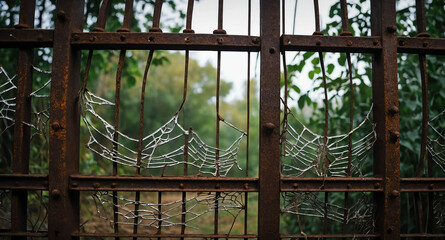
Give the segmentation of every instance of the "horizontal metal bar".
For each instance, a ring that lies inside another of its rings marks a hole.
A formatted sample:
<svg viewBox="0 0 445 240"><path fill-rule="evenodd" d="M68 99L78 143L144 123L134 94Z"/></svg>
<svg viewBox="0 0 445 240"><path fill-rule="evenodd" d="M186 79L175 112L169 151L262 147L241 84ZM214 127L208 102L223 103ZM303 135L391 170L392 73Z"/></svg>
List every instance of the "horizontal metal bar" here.
<svg viewBox="0 0 445 240"><path fill-rule="evenodd" d="M401 181L401 192L434 192L445 191L445 178L402 178Z"/></svg>
<svg viewBox="0 0 445 240"><path fill-rule="evenodd" d="M383 191L382 184L382 178L345 178L336 177L318 178L309 178L287 177L283 177L281 180L281 192L292 192L301 191L308 192L306 191L313 192L370 192Z"/></svg>
<svg viewBox="0 0 445 240"><path fill-rule="evenodd" d="M91 237L95 238L106 237L145 237L158 238L156 237L163 238L197 238L202 239L225 238L239 238L237 239L246 238L258 238L258 235L253 234L239 235L216 234L173 234L169 233L161 234L149 234L139 233L135 234L129 233L89 233L75 232L71 235L74 237Z"/></svg>
<svg viewBox="0 0 445 240"><path fill-rule="evenodd" d="M48 190L48 175L41 175L21 174L1 174L0 177L0 189L12 189L17 190L15 189L28 190Z"/></svg>
<svg viewBox="0 0 445 240"><path fill-rule="evenodd" d="M398 37L398 53L418 53L436 55L445 55L445 38L438 39L440 38L431 38L411 37Z"/></svg>
<svg viewBox="0 0 445 240"><path fill-rule="evenodd" d="M414 233L410 234L400 234L400 237L403 238L430 238L443 239L445 237L445 233L440 234L426 233Z"/></svg>
<svg viewBox="0 0 445 240"><path fill-rule="evenodd" d="M377 234L334 234L330 235L326 234L312 235L291 235L281 234L280 237L281 239L285 238L296 239L321 239L330 238L328 239L339 238L347 238L351 239L362 238L377 238L381 236Z"/></svg>
<svg viewBox="0 0 445 240"><path fill-rule="evenodd" d="M70 190L87 191L103 190L128 191L151 191L190 192L200 191L223 192L230 191L245 192L253 192L258 191L258 178L232 178L187 176L183 177L144 177L122 176L96 176L70 175Z"/></svg>
<svg viewBox="0 0 445 240"><path fill-rule="evenodd" d="M8 230L7 231L3 231L3 230L4 229L0 230L0 236L7 236L28 237L48 237L48 233L46 232L15 232L13 233Z"/></svg>
<svg viewBox="0 0 445 240"><path fill-rule="evenodd" d="M282 50L287 51L308 51L339 52L348 52L371 53L378 51L382 49L380 37L361 37L343 36L339 36L297 35L283 35L281 39L282 43Z"/></svg>
<svg viewBox="0 0 445 240"><path fill-rule="evenodd" d="M0 29L0 44L2 48L9 48L30 47L34 48L45 47L53 47L53 42L54 30L42 29Z"/></svg>
<svg viewBox="0 0 445 240"><path fill-rule="evenodd" d="M256 37L236 35L208 34L193 34L171 33L131 33L127 32L107 33L99 32L97 33L74 33L71 39L71 43L74 47L82 49L153 49L176 50L210 50L233 51L260 51L260 38Z"/></svg>

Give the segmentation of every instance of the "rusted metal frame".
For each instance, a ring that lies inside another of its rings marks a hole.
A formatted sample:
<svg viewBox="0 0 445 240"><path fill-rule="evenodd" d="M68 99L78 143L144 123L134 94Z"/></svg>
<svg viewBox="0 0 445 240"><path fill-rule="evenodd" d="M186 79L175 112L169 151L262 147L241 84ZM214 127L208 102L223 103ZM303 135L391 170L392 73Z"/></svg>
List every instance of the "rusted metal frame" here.
<svg viewBox="0 0 445 240"><path fill-rule="evenodd" d="M297 238L306 239L312 239L316 240L321 239L327 239L344 238L353 239L368 238L366 239L373 238L378 238L381 236L377 234L335 234L329 235L325 234L303 235L288 235L282 234L281 236L280 234L280 239L286 238L293 239Z"/></svg>
<svg viewBox="0 0 445 240"><path fill-rule="evenodd" d="M373 115L376 126L377 139L374 146L374 176L383 178L382 186L384 192L378 192L374 194L376 205L376 232L380 234L383 239L399 239L400 235L400 160L398 98L397 65L397 56L396 17L395 0L378 1L371 1L371 26L372 36L381 36L382 51L373 54L372 67Z"/></svg>
<svg viewBox="0 0 445 240"><path fill-rule="evenodd" d="M184 192L202 191L223 192L227 191L254 192L258 191L258 178L240 178L226 177L222 178L214 177L199 177L195 176L179 177L145 177L123 176L95 176L71 175L70 189L80 191L108 190L125 191L163 191Z"/></svg>
<svg viewBox="0 0 445 240"><path fill-rule="evenodd" d="M74 47L82 49L152 49L175 50L210 50L233 51L260 51L260 37L253 36L237 35L209 34L196 34L174 33L127 33L123 32L113 33L80 33L72 35L71 43Z"/></svg>
<svg viewBox="0 0 445 240"><path fill-rule="evenodd" d="M347 52L368 53L372 53L380 51L382 49L380 37L372 36L374 37L364 37L342 36L303 35L282 35L282 50L287 51L311 51L318 52L316 51L329 52Z"/></svg>
<svg viewBox="0 0 445 240"><path fill-rule="evenodd" d="M445 234L444 233L440 234L424 233L416 233L412 234L400 234L400 237L403 238L415 238L413 237L420 238L426 238L443 239L445 236Z"/></svg>
<svg viewBox="0 0 445 240"><path fill-rule="evenodd" d="M94 238L111 237L127 237L125 238L134 237L143 237L148 238L146 237L157 238L195 238L204 239L225 238L223 239L229 238L229 239L233 238L237 239L246 238L250 239L253 238L258 238L258 235L253 234L245 235L238 235L216 234L218 235L212 234L174 234L170 233L160 234L152 234L140 233L136 234L126 233L120 233L116 234L112 233L90 233L74 232L72 236L81 237L90 237Z"/></svg>
<svg viewBox="0 0 445 240"><path fill-rule="evenodd" d="M286 192L291 192L300 191L304 192L308 191L325 192L355 192L359 191L368 192L376 192L383 191L382 185L383 179L381 178L359 178L355 177L345 178L334 177L318 178L306 178L286 177L282 177L281 180L281 191Z"/></svg>
<svg viewBox="0 0 445 240"><path fill-rule="evenodd" d="M33 69L34 49L30 48L20 48L18 54L18 62L17 73L18 77L16 101L13 149L13 160L11 166L13 174L27 174L29 170L30 138L30 127L24 123L30 123L31 117L31 106L30 95L32 91ZM11 232L25 232L27 229L27 199L28 195L26 190L12 190L11 201ZM20 29L34 28L35 1L30 1L22 1L20 4L20 10L19 23L14 27ZM13 237L13 239L27 239L24 237Z"/></svg>
<svg viewBox="0 0 445 240"><path fill-rule="evenodd" d="M425 158L429 159L428 163L428 167L432 163L431 158L428 158L427 153L428 124L429 120L429 113L428 90L428 80L427 71L426 58L425 54L419 54L419 60L422 91L422 112L421 135L420 153L419 160L415 175L417 178L421 176ZM426 31L425 8L424 0L416 0L417 32L418 32L417 36L422 37L429 37L429 35ZM423 213L422 202L419 192L415 192L414 196L416 207L418 228L420 233L426 233L423 225ZM433 203L432 199L434 194L429 194L428 201L429 199L429 209L433 210L432 209ZM435 218L431 215L426 217ZM428 172L429 175L432 175L432 172ZM430 221L430 223L434 224L434 221ZM430 213L435 214L431 210Z"/></svg>
<svg viewBox="0 0 445 240"><path fill-rule="evenodd" d="M398 45L397 49L398 53L412 53L419 54L440 55L445 55L445 38L436 38L414 37L398 37Z"/></svg>
<svg viewBox="0 0 445 240"><path fill-rule="evenodd" d="M445 191L445 178L401 178L401 192L441 192Z"/></svg>
<svg viewBox="0 0 445 240"><path fill-rule="evenodd" d="M20 190L18 189L27 190L48 190L48 175L20 174L1 174L0 177L0 189L5 189Z"/></svg>
<svg viewBox="0 0 445 240"><path fill-rule="evenodd" d="M25 28L23 29L0 29L0 43L3 48L26 48L30 47L34 48L47 47L53 47L53 36L54 30L40 29L29 29Z"/></svg>
<svg viewBox="0 0 445 240"><path fill-rule="evenodd" d="M259 157L259 186L258 229L259 239L279 239L280 207L280 191L279 187L280 181L280 133L279 129L280 121L280 23L280 2L276 1L260 0L260 28L261 42L260 95L260 136Z"/></svg>
<svg viewBox="0 0 445 240"><path fill-rule="evenodd" d="M156 0L153 14L153 21L152 28L149 29L149 32L162 32L162 30L160 28L160 21L161 13L163 2L163 0Z"/></svg>
<svg viewBox="0 0 445 240"><path fill-rule="evenodd" d="M24 237L25 240L28 237L48 237L48 233L46 232L0 232L0 236L9 236L14 238L15 240L15 237Z"/></svg>
<svg viewBox="0 0 445 240"><path fill-rule="evenodd" d="M83 25L83 17L84 1L72 0L58 1L56 5L56 17L55 21L52 78L50 100L50 121L51 125L50 132L49 191L50 192L48 212L48 231L49 239L71 239L71 233L79 229L79 192L69 190L69 175L78 173L79 165L79 139L80 117L78 103L80 84L80 65L81 59L80 50L73 49L70 43L71 34L74 32L81 32Z"/></svg>
<svg viewBox="0 0 445 240"><path fill-rule="evenodd" d="M245 177L248 178L249 176L249 157L250 135L250 119L251 99L250 94L251 88L251 84L250 80L251 74L251 52L247 50L247 83L246 92L247 90L246 97L247 99L246 122L246 170ZM245 192L244 197L244 230L244 235L248 235L248 229L247 225L248 219L248 192ZM251 37L251 0L248 0L248 36ZM246 240L248 238L243 238Z"/></svg>

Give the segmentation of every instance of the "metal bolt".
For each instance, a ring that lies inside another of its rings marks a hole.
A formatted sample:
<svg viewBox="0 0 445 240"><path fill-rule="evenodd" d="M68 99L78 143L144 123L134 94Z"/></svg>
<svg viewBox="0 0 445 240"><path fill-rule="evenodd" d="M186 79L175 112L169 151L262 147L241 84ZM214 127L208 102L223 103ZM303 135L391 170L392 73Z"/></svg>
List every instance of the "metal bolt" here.
<svg viewBox="0 0 445 240"><path fill-rule="evenodd" d="M187 38L184 38L185 43L186 42L190 42L190 38L189 37L185 37Z"/></svg>
<svg viewBox="0 0 445 240"><path fill-rule="evenodd" d="M397 30L397 26L393 25L387 27L387 31L390 33L395 33Z"/></svg>
<svg viewBox="0 0 445 240"><path fill-rule="evenodd" d="M298 188L299 184L298 183L294 183L293 186L294 188Z"/></svg>
<svg viewBox="0 0 445 240"><path fill-rule="evenodd" d="M184 188L184 184L182 183L180 183L179 186L182 190Z"/></svg>
<svg viewBox="0 0 445 240"><path fill-rule="evenodd" d="M223 39L221 38L217 38L217 40L218 44L222 44L223 43Z"/></svg>
<svg viewBox="0 0 445 240"><path fill-rule="evenodd" d="M347 41L347 46L352 46L352 41Z"/></svg>
<svg viewBox="0 0 445 240"><path fill-rule="evenodd" d="M394 115L399 113L399 110L397 106L391 106L388 110L391 115Z"/></svg>
<svg viewBox="0 0 445 240"><path fill-rule="evenodd" d="M74 182L70 185L75 188L76 187L78 186L78 183L76 182Z"/></svg>
<svg viewBox="0 0 445 240"><path fill-rule="evenodd" d="M390 140L395 143L396 142L397 142L400 137L400 133L397 131L390 131Z"/></svg>
<svg viewBox="0 0 445 240"><path fill-rule="evenodd" d="M43 38L42 34L38 34L37 36L37 40L42 41L43 39Z"/></svg>
<svg viewBox="0 0 445 240"><path fill-rule="evenodd" d="M216 184L215 187L216 189L220 189L220 184Z"/></svg>
<svg viewBox="0 0 445 240"><path fill-rule="evenodd" d="M96 39L96 37L91 36L89 39L90 42L94 42Z"/></svg>
<svg viewBox="0 0 445 240"><path fill-rule="evenodd" d="M317 40L316 43L317 46L321 45L321 41Z"/></svg>
<svg viewBox="0 0 445 240"><path fill-rule="evenodd" d="M351 184L347 184L347 189L351 189L352 187L352 185Z"/></svg>
<svg viewBox="0 0 445 240"><path fill-rule="evenodd" d="M375 183L374 186L375 189L379 189L381 186L381 184L379 183Z"/></svg>
<svg viewBox="0 0 445 240"><path fill-rule="evenodd" d="M81 38L79 36L78 34L74 34L73 37L74 40L77 41Z"/></svg>
<svg viewBox="0 0 445 240"><path fill-rule="evenodd" d="M121 41L125 41L126 40L126 36L124 35L120 35L120 37Z"/></svg>
<svg viewBox="0 0 445 240"><path fill-rule="evenodd" d="M249 188L249 184L247 183L245 183L244 186L245 189L248 189Z"/></svg>
<svg viewBox="0 0 445 240"><path fill-rule="evenodd" d="M273 123L269 122L264 125L265 130L269 133L273 132L274 128L275 130L275 125Z"/></svg>
<svg viewBox="0 0 445 240"><path fill-rule="evenodd" d="M404 46L405 45L405 41L404 40L400 40L399 43L400 46Z"/></svg>
<svg viewBox="0 0 445 240"><path fill-rule="evenodd" d="M66 20L66 13L62 10L60 11L56 14L59 20L64 21Z"/></svg>
<svg viewBox="0 0 445 240"><path fill-rule="evenodd" d="M434 188L434 184L430 184L429 187L429 189L433 189Z"/></svg>
<svg viewBox="0 0 445 240"><path fill-rule="evenodd" d="M274 54L276 52L275 47L274 49L273 47L269 49L269 53L272 54Z"/></svg>
<svg viewBox="0 0 445 240"><path fill-rule="evenodd" d="M51 125L52 129L55 131L59 130L61 127L58 121L54 121Z"/></svg>
<svg viewBox="0 0 445 240"><path fill-rule="evenodd" d="M111 188L116 188L117 185L118 184L114 182L111 184Z"/></svg>
<svg viewBox="0 0 445 240"><path fill-rule="evenodd" d="M396 198L400 196L400 192L397 190L393 190L390 195L392 199L393 198Z"/></svg>
<svg viewBox="0 0 445 240"><path fill-rule="evenodd" d="M56 189L54 189L54 191L53 189L51 193L53 198L54 199L59 199L61 195L61 194L60 190Z"/></svg>
<svg viewBox="0 0 445 240"><path fill-rule="evenodd" d="M423 42L423 47L428 47L429 43L428 45L428 42Z"/></svg>
<svg viewBox="0 0 445 240"><path fill-rule="evenodd" d="M148 42L152 42L154 40L154 36L153 38L152 36L148 38Z"/></svg>
<svg viewBox="0 0 445 240"><path fill-rule="evenodd" d="M259 39L255 37L253 39L252 37L252 41L254 44L258 44L259 43Z"/></svg>
<svg viewBox="0 0 445 240"><path fill-rule="evenodd" d="M93 184L94 189L95 188L99 188L100 187L100 183L96 182L94 183Z"/></svg>
<svg viewBox="0 0 445 240"><path fill-rule="evenodd" d="M373 43L374 47L375 46L379 44L379 41L378 40L374 40Z"/></svg>

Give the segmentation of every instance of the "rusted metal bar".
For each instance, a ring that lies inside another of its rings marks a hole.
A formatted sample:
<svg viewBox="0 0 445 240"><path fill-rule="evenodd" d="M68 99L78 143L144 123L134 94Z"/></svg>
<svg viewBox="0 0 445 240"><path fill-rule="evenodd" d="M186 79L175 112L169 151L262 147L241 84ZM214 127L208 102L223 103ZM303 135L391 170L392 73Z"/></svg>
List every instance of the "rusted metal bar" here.
<svg viewBox="0 0 445 240"><path fill-rule="evenodd" d="M218 0L218 29L214 30L213 33L214 34L226 34L226 32L223 28L223 0Z"/></svg>
<svg viewBox="0 0 445 240"><path fill-rule="evenodd" d="M149 29L149 32L162 32L162 31L159 26L160 26L160 20L162 8L163 2L163 0L156 0L155 2L155 6L153 16L153 23L152 28Z"/></svg>
<svg viewBox="0 0 445 240"><path fill-rule="evenodd" d="M324 234L304 235L288 235L282 234L280 237L280 239L286 238L287 239L293 239L297 238L306 239L326 239L345 238L353 239L360 238L368 238L366 239L373 238L378 238L381 236L377 234L336 234L328 235Z"/></svg>
<svg viewBox="0 0 445 240"><path fill-rule="evenodd" d="M75 232L71 235L77 237L90 237L94 238L111 237L137 237L166 238L182 238L180 237L187 238L211 239L218 238L236 238L234 239L247 238L249 239L254 238L258 238L258 235L253 234L245 235L238 235L216 234L218 235L210 234L174 234L170 233L158 234L144 234L140 233L136 234L124 233L115 234L111 233L89 233Z"/></svg>
<svg viewBox="0 0 445 240"><path fill-rule="evenodd" d="M54 30L40 29L33 29L25 28L23 29L0 29L0 45L4 48L26 48L31 47L35 48L44 47L53 47L53 42Z"/></svg>
<svg viewBox="0 0 445 240"><path fill-rule="evenodd" d="M445 178L401 178L401 192L440 192L445 191Z"/></svg>
<svg viewBox="0 0 445 240"><path fill-rule="evenodd" d="M368 192L374 192L383 191L382 184L383 179L379 178L358 178L354 177L344 178L335 177L317 178L304 178L286 177L282 177L281 180L281 191L286 192L300 191L304 192L311 191L322 192L326 191L333 192L355 192L359 191Z"/></svg>
<svg viewBox="0 0 445 240"><path fill-rule="evenodd" d="M376 126L377 139L374 146L374 176L383 178L383 192L379 192L375 193L376 205L376 231L380 234L383 239L398 239L400 235L400 159L398 99L397 64L397 36L395 0L390 0L386 1L371 1L371 32L373 36L380 36L383 50L374 54L372 63L373 105L373 115Z"/></svg>
<svg viewBox="0 0 445 240"><path fill-rule="evenodd" d="M48 175L20 174L1 174L0 177L0 189L5 189L20 190L18 189L27 190L48 190Z"/></svg>
<svg viewBox="0 0 445 240"><path fill-rule="evenodd" d="M105 32L105 28L106 22L111 6L112 0L103 0L100 7L99 13L97 19L96 25L93 29L93 31L98 32Z"/></svg>
<svg viewBox="0 0 445 240"><path fill-rule="evenodd" d="M25 239L29 237L43 238L48 237L48 233L46 232L0 232L0 236L4 236L8 237L9 236L14 238L15 237L24 237Z"/></svg>
<svg viewBox="0 0 445 240"><path fill-rule="evenodd" d="M160 33L79 33L73 34L71 42L74 47L82 49L152 49L175 50L210 50L233 51L260 51L260 38L252 36L236 35L206 34Z"/></svg>
<svg viewBox="0 0 445 240"><path fill-rule="evenodd" d="M250 137L250 117L251 101L250 97L251 87L250 77L251 75L250 70L251 72L251 53L249 50L247 53L247 85L246 94L247 98L246 125L246 170L245 177L248 178L249 176L249 157ZM244 232L244 236L248 234L248 192L245 192L244 197L244 224L243 228ZM251 0L248 0L248 36L251 37ZM249 238L244 238L246 240Z"/></svg>
<svg viewBox="0 0 445 240"><path fill-rule="evenodd" d="M288 51L311 51L334 52L347 52L368 53L372 53L380 51L382 47L380 37L364 37L342 36L326 36L316 35L312 36L302 35L282 35L282 46L283 50Z"/></svg>
<svg viewBox="0 0 445 240"><path fill-rule="evenodd" d="M71 239L71 233L79 229L79 193L74 191L69 191L69 175L78 173L79 165L79 137L80 117L78 104L78 100L80 85L80 51L73 49L70 43L71 34L74 32L81 32L83 25L83 17L84 1L72 0L58 1L56 7L56 15L54 35L54 42L50 106L50 121L51 125L50 132L49 190L50 194L48 209L48 231L49 239Z"/></svg>
<svg viewBox="0 0 445 240"><path fill-rule="evenodd" d="M440 55L445 55L445 39L443 38L440 39L438 38L412 37L397 37L398 42L397 53L412 53L419 54Z"/></svg>
<svg viewBox="0 0 445 240"><path fill-rule="evenodd" d="M445 236L445 234L443 233L436 234L430 233L414 233L412 234L400 234L400 237L403 238L426 238L443 239Z"/></svg>
<svg viewBox="0 0 445 240"><path fill-rule="evenodd" d="M220 176L219 169L219 152L220 130L220 122L222 118L220 114L220 86L221 64L221 51L217 51L217 78L216 101L216 149L215 158L216 176L218 177ZM219 212L218 206L219 204L218 198L219 200L219 192L217 192L216 195L215 199L214 224L214 234L216 235L218 234ZM220 9L222 9L222 0L220 0ZM220 10L221 12L221 16L222 14L222 10ZM222 29L222 26L218 29ZM221 17L221 21L222 23L222 19ZM215 238L216 240L219 238ZM218 26L220 26L219 23Z"/></svg>
<svg viewBox="0 0 445 240"><path fill-rule="evenodd" d="M187 13L186 22L186 26L184 30L182 31L185 33L194 33L194 30L192 28L192 20L193 12L194 0L188 0Z"/></svg>
<svg viewBox="0 0 445 240"><path fill-rule="evenodd" d="M260 121L259 180L258 232L260 239L279 239L280 210L280 192L278 187L280 182L280 110L280 43L279 39L280 29L280 2L276 1L260 0L260 21L261 47L260 94Z"/></svg>
<svg viewBox="0 0 445 240"><path fill-rule="evenodd" d="M11 166L13 174L27 174L29 170L30 138L30 127L24 123L30 123L31 117L31 101L29 101L32 90L33 72L33 66L34 52L32 48L20 48L18 54L18 62L17 73L18 77L17 88L14 131L13 152L13 160ZM26 190L13 190L11 197L11 232L25 232L27 224L27 199L28 195ZM19 29L34 28L34 23L35 1L21 1L20 8L19 23L14 27ZM27 239L24 237L13 237L13 239Z"/></svg>
<svg viewBox="0 0 445 240"><path fill-rule="evenodd" d="M239 191L243 192L248 191L253 192L258 191L258 178L238 178L226 177L222 178L214 177L199 177L195 176L179 177L144 177L122 176L94 176L72 175L71 178L71 190L85 191L89 190L93 191L98 190L135 191L172 191L176 192L209 191L215 192L234 191Z"/></svg>

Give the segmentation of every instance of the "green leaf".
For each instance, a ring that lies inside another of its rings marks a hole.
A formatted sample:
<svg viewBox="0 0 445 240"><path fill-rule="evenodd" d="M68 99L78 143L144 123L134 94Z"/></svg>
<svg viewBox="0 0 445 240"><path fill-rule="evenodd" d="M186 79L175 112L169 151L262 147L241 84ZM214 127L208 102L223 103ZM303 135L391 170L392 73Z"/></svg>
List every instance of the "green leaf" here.
<svg viewBox="0 0 445 240"><path fill-rule="evenodd" d="M335 66L333 65L335 64L328 64L327 68L327 72L328 74L332 74L333 71Z"/></svg>
<svg viewBox="0 0 445 240"><path fill-rule="evenodd" d="M309 78L312 80L314 78L314 74L315 72L314 71L310 71L308 74Z"/></svg>

